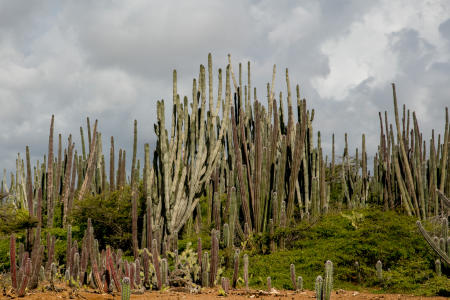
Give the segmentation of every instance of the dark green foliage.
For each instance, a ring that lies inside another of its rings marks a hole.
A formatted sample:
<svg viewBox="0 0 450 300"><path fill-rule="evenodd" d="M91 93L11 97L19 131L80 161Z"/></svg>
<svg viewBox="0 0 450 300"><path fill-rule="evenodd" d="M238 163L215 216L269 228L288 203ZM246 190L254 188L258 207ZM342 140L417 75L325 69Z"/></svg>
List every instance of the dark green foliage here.
<svg viewBox="0 0 450 300"><path fill-rule="evenodd" d="M76 224L80 224L81 231L84 232L87 223L87 219L91 218L95 233L96 238L99 240L100 248L104 248L107 244L115 248L124 249L126 256L132 250L131 243L131 197L131 191L129 185L122 189L111 193L110 192L93 196L89 196L80 201L76 201L72 213L72 223ZM145 208L143 205L138 205L140 209L137 214L143 216L141 210ZM142 228L142 219L139 219L139 228ZM143 199L142 193L139 193L138 199Z"/></svg>

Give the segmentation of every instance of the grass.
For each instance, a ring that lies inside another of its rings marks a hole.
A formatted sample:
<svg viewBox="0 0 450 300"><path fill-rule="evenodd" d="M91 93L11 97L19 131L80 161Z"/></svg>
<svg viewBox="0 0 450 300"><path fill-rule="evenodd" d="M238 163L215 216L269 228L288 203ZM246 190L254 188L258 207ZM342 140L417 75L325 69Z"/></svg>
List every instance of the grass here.
<svg viewBox="0 0 450 300"><path fill-rule="evenodd" d="M449 268L443 265L443 276L437 277L434 271L434 262L436 258L420 235L415 224L416 219L390 212L383 212L375 209L369 209L352 213L326 215L306 231L306 224L301 224L297 227L277 232L278 236L283 235L289 242L288 250L281 250L271 254L262 254L263 244L268 240L263 236L255 237L256 248L246 252L249 256L249 283L251 287L266 289L266 277L271 276L272 286L281 289L292 289L292 284L290 278L289 267L292 262L296 268L296 276L303 276L304 288L313 290L315 278L319 275L324 275L324 263L330 259L334 265L334 289L360 290L362 289L374 292L406 293L420 295L450 295L450 289ZM380 259L383 264L383 281L379 281L376 277L375 263ZM356 260L360 263L361 284L357 284L357 272L354 264ZM232 277L232 271L227 269L225 275Z"/></svg>

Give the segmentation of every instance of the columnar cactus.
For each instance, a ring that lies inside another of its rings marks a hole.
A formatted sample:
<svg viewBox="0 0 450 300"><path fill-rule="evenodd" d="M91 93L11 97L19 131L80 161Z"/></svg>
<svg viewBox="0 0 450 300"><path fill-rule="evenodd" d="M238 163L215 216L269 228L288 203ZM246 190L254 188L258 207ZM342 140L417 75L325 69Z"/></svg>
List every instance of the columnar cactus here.
<svg viewBox="0 0 450 300"><path fill-rule="evenodd" d="M22 276L20 286L18 287L17 294L19 297L23 297L25 294L25 290L31 278L32 266L31 259L29 258L26 260L24 272Z"/></svg>
<svg viewBox="0 0 450 300"><path fill-rule="evenodd" d="M293 290L297 290L296 278L295 271L295 266L296 265L292 264L290 266L290 274Z"/></svg>
<svg viewBox="0 0 450 300"><path fill-rule="evenodd" d="M113 260L110 247L107 247L106 250L106 260L107 268L111 274L111 276L114 282L116 288L118 292L121 292L121 288L120 281L119 277L116 271L116 267Z"/></svg>
<svg viewBox="0 0 450 300"><path fill-rule="evenodd" d="M323 300L323 279L320 275L316 277L315 283L315 287L316 299L319 300Z"/></svg>
<svg viewBox="0 0 450 300"><path fill-rule="evenodd" d="M297 291L303 291L303 280L302 276L298 276L297 279Z"/></svg>
<svg viewBox="0 0 450 300"><path fill-rule="evenodd" d="M16 268L16 245L15 236L12 234L10 238L10 265L11 279L12 285L14 289L17 289L17 285Z"/></svg>
<svg viewBox="0 0 450 300"><path fill-rule="evenodd" d="M144 281L144 286L150 286L149 275L149 253L146 247L145 249L144 247L142 256L143 258L143 263Z"/></svg>
<svg viewBox="0 0 450 300"><path fill-rule="evenodd" d="M152 246L152 255L153 267L154 265L157 281L157 285L158 289L161 289L162 287L162 281L160 268L159 261L159 257L158 252L156 239L153 239Z"/></svg>
<svg viewBox="0 0 450 300"><path fill-rule="evenodd" d="M130 283L131 289L135 289L136 287L135 282L136 268L135 263L131 263L129 264L130 270Z"/></svg>
<svg viewBox="0 0 450 300"><path fill-rule="evenodd" d="M122 289L121 296L121 300L129 300L131 295L130 280L130 278L126 277L124 277L122 281L121 291Z"/></svg>
<svg viewBox="0 0 450 300"><path fill-rule="evenodd" d="M163 258L161 261L161 267L162 283L164 286L168 286L169 282L168 281L168 263L166 258Z"/></svg>
<svg viewBox="0 0 450 300"><path fill-rule="evenodd" d="M325 264L325 279L323 287L323 296L324 300L330 300L332 290L333 286L333 264L329 259Z"/></svg>
<svg viewBox="0 0 450 300"><path fill-rule="evenodd" d="M381 281L383 280L383 276L382 263L379 259L376 264L376 273L377 279Z"/></svg>
<svg viewBox="0 0 450 300"><path fill-rule="evenodd" d="M249 261L248 256L246 253L243 258L244 264L244 281L246 290L248 290L248 273Z"/></svg>
<svg viewBox="0 0 450 300"><path fill-rule="evenodd" d="M135 274L136 276L135 281L137 286L139 287L141 284L141 279L140 272L141 268L140 264L140 260L137 258L135 261L136 270L136 274Z"/></svg>
<svg viewBox="0 0 450 300"><path fill-rule="evenodd" d="M221 280L221 284L222 288L226 295L227 294L229 293L229 279L225 277L222 277Z"/></svg>
<svg viewBox="0 0 450 300"><path fill-rule="evenodd" d="M354 264L356 271L357 281L360 285L361 281L361 275L360 266L358 261L357 260Z"/></svg>
<svg viewBox="0 0 450 300"><path fill-rule="evenodd" d="M218 231L214 229L213 229L211 233L211 260L210 265L209 282L209 286L212 287L215 285L216 276L218 268L219 260L219 247L218 236L217 238Z"/></svg>
<svg viewBox="0 0 450 300"><path fill-rule="evenodd" d="M54 286L55 277L57 273L57 268L56 264L52 262L50 268L50 282L51 286Z"/></svg>
<svg viewBox="0 0 450 300"><path fill-rule="evenodd" d="M435 271L437 275L437 276L441 276L442 272L441 274L441 263L440 259L437 259L435 262Z"/></svg>
<svg viewBox="0 0 450 300"><path fill-rule="evenodd" d="M231 245L230 233L229 226L226 222L223 226L223 237L224 247L227 248Z"/></svg>
<svg viewBox="0 0 450 300"><path fill-rule="evenodd" d="M202 287L208 287L209 285L209 273L208 269L209 265L209 256L208 252L204 252L203 254L202 265Z"/></svg>
<svg viewBox="0 0 450 300"><path fill-rule="evenodd" d="M238 276L239 268L239 251L238 248L235 252L234 257L234 268L232 282L232 287L235 288L236 288Z"/></svg>

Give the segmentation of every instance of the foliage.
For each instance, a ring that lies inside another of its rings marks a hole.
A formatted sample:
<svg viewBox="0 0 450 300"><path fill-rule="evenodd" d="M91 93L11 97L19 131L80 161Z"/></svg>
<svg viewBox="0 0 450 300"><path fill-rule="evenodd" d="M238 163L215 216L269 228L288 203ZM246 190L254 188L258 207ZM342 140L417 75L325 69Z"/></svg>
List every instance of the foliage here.
<svg viewBox="0 0 450 300"><path fill-rule="evenodd" d="M34 217L30 217L28 211L24 209L17 209L11 204L4 204L0 206L0 234L8 235L14 232L19 232L25 229L35 227L37 223L37 219Z"/></svg>
<svg viewBox="0 0 450 300"><path fill-rule="evenodd" d="M271 276L273 286L277 288L291 289L292 285L289 275L289 267L291 263L295 264L297 274L303 277L305 289L314 289L314 281L317 276L324 274L324 264L327 260L331 260L335 266L335 289L354 289L365 288L374 289L385 292L403 292L426 295L447 293L445 287L450 287L450 279L443 276L437 279L433 271L435 257L422 238L416 228L414 218L398 214L394 212L384 212L377 209L358 210L353 214L361 217L356 218L356 224L352 225L353 218L348 219L340 214L334 214L323 217L306 231L309 225L302 223L294 228L290 228L276 232L276 237L286 237L286 245L289 250L263 255L261 249L269 249L266 243L270 240L264 235L254 237L254 248L248 252L250 261L249 268L249 276L250 286L264 288L267 276ZM385 280L381 283L376 280L375 267L377 260L381 260L383 264ZM357 276L354 264L356 260L360 263L362 281L361 285L357 285ZM227 277L231 274L232 270L226 270ZM349 211L346 215L353 215ZM447 274L450 270L446 269Z"/></svg>
<svg viewBox="0 0 450 300"><path fill-rule="evenodd" d="M117 191L88 196L81 201L76 201L74 207L72 214L72 224L79 225L81 234L86 228L88 219L91 218L95 232L95 236L99 241L100 248L110 245L115 248L120 248L124 250L125 254L132 249L131 244L131 190L129 186L125 186L124 188ZM143 216L142 211L146 208L139 204L138 216ZM142 190L138 199L143 199Z"/></svg>

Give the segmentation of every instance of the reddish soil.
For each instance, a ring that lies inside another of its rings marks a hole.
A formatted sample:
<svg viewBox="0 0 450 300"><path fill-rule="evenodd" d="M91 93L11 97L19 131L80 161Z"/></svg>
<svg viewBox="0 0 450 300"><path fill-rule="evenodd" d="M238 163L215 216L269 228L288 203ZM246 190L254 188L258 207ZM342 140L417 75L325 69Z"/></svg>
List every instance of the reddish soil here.
<svg viewBox="0 0 450 300"><path fill-rule="evenodd" d="M289 291L278 291L277 293L269 294L263 291L257 291L247 292L240 290L232 291L228 296L219 296L218 289L208 289L199 294L192 294L174 290L170 290L162 292L148 292L139 295L133 294L130 299L149 299L167 300L171 299L182 300L196 299L200 300L213 299L266 299L288 300L315 299L314 291L307 291L296 293ZM84 291L74 292L70 290L66 290L58 293L54 292L43 292L33 291L21 299L40 300L80 299L89 300L120 300L120 294L116 293L112 294L99 294L94 292ZM412 300L427 299L444 300L449 298L441 297L428 297L412 296L396 294L373 294L339 290L333 292L331 299L350 299L354 300L365 299L396 300L405 299ZM20 299L8 292L5 294L0 294L0 299Z"/></svg>

